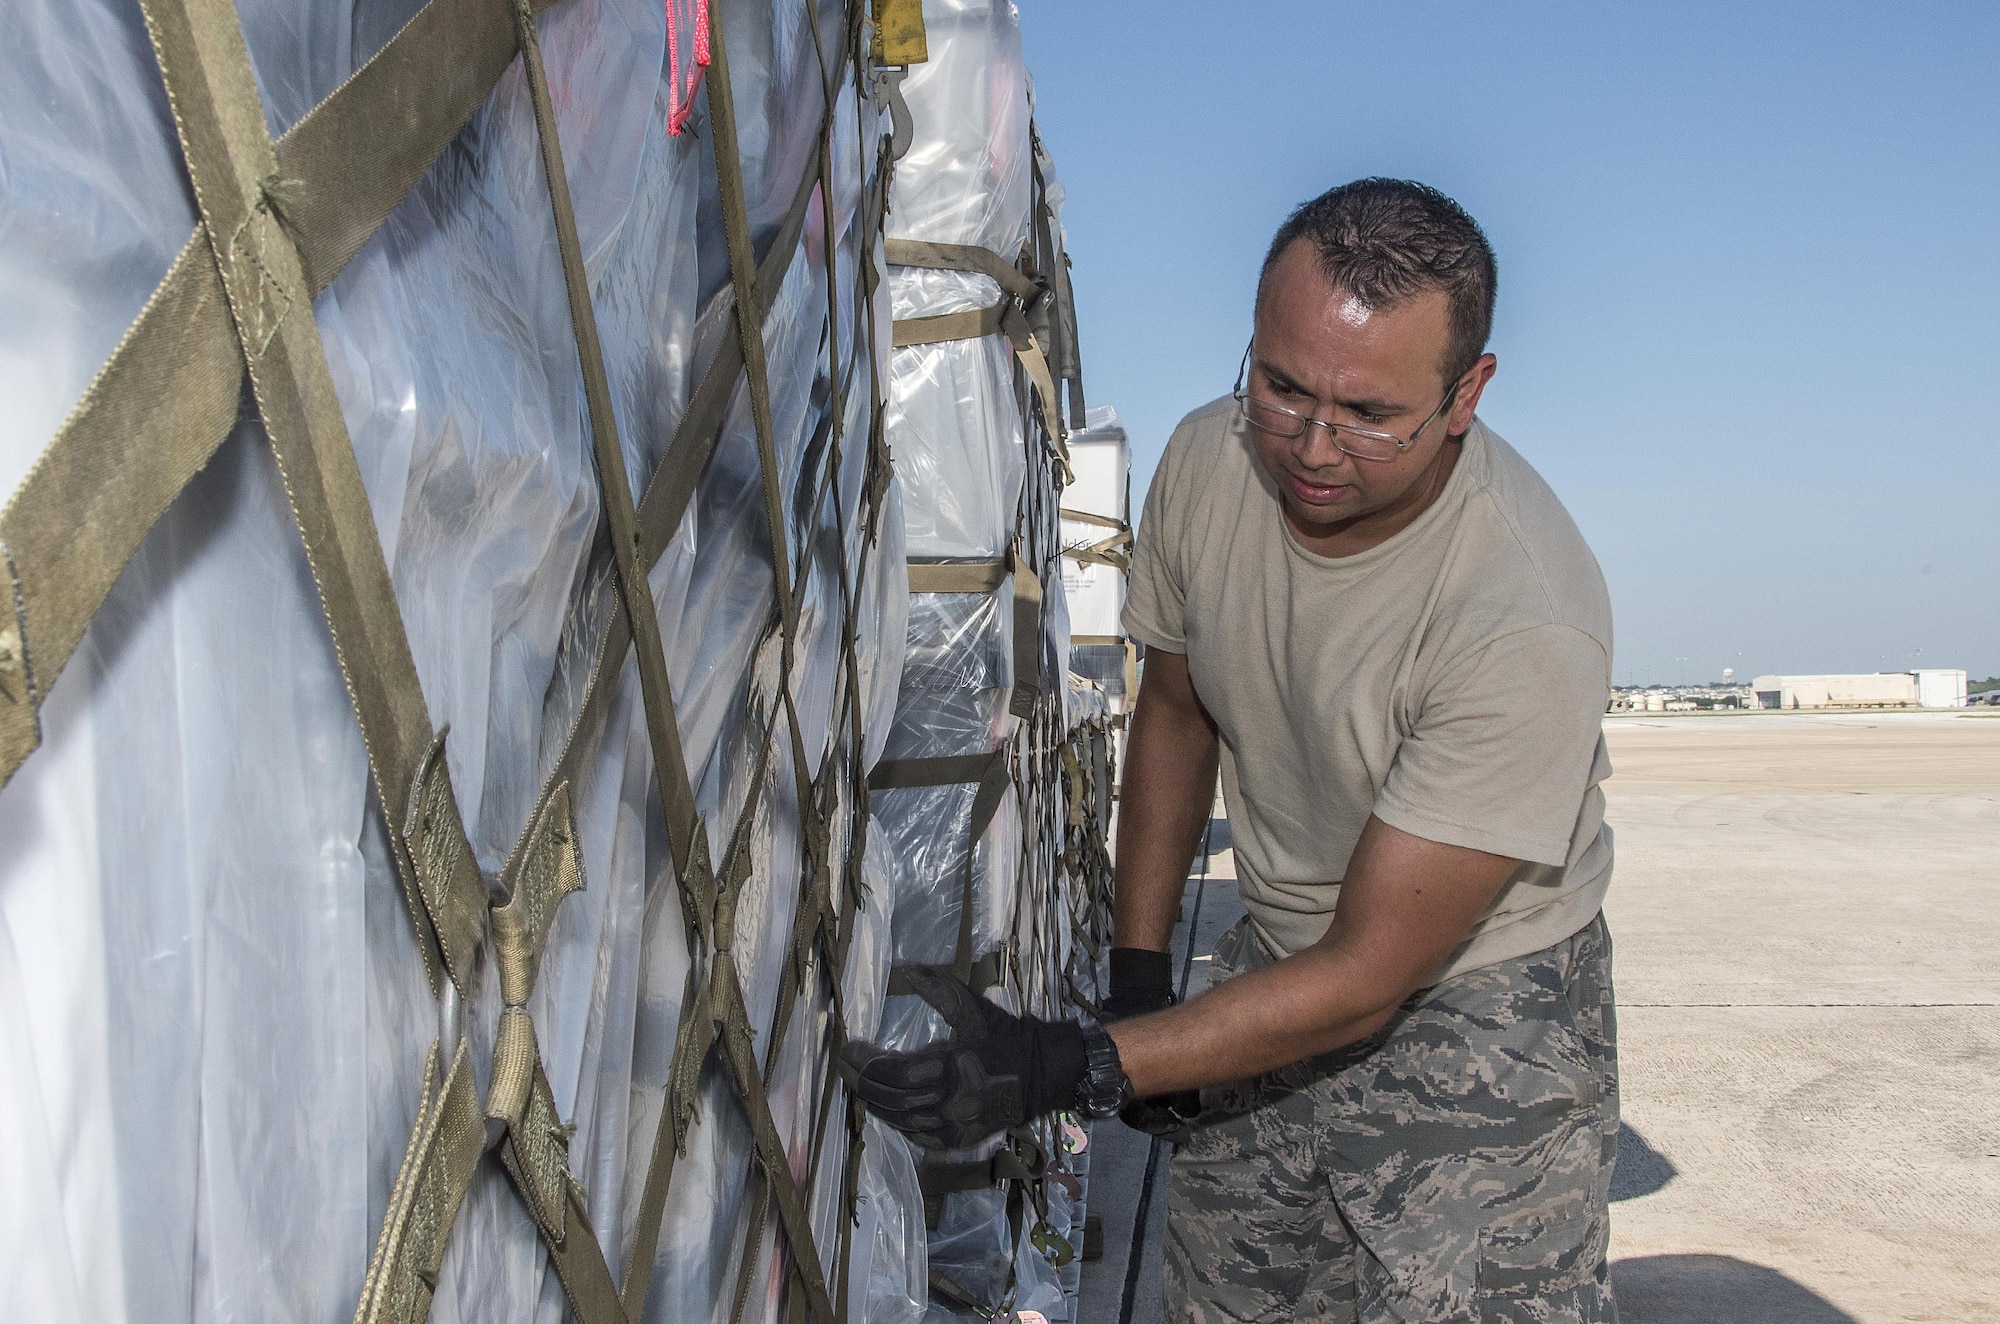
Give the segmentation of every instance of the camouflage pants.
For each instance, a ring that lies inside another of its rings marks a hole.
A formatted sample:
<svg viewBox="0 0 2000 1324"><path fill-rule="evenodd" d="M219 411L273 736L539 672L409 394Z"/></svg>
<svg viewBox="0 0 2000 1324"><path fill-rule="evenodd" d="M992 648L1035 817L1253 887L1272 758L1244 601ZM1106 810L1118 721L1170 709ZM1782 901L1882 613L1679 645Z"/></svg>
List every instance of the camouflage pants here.
<svg viewBox="0 0 2000 1324"><path fill-rule="evenodd" d="M1250 1081L1205 1090L1202 1117L1173 1160L1166 1256L1167 1318L1201 1324L1229 1321L1338 1321L1344 1324L1616 1324L1616 1311L1607 1272L1608 1198L1618 1122L1615 1021L1609 933L1600 917L1574 936L1532 955L1463 974L1415 995L1382 1032L1362 1043ZM1216 980L1269 963L1244 921L1222 936L1214 958Z"/></svg>

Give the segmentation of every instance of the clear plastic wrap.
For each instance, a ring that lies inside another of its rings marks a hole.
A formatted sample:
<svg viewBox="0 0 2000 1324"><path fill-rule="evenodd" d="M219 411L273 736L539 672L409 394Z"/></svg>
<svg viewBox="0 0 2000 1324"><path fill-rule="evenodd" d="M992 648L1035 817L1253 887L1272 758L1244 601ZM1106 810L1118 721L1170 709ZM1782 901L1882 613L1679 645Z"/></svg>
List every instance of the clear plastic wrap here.
<svg viewBox="0 0 2000 1324"><path fill-rule="evenodd" d="M1069 656L1069 619L1055 572L1062 422L1057 401L1035 402L1013 335L993 334L901 347L891 362L884 418L903 482L910 555L918 561L1009 562L1012 571L994 592L917 593L911 599L902 695L886 755L904 761L999 753L1010 780L989 825L972 837L976 785L913 786L876 792L877 826L889 844L895 888L894 953L897 965L948 965L959 959L1000 975L988 996L1013 1009L1048 1016L1070 1015L1074 892L1064 868L1066 818L1059 745L1072 727L1064 677ZM1037 216L1053 200L1039 188L1017 14L1010 4L975 0L929 0L924 9L930 60L912 68L902 86L912 118L912 142L897 166L889 226L891 239L979 247L1035 280ZM1037 1309L1052 1320L1070 1316L1061 1278L1044 1248L1068 1234L1071 1209L1051 1203L1045 1178L946 1194L931 1210L929 1262L954 1287L932 1297L927 1320L969 1318L963 1295L990 1311ZM985 274L902 265L891 267L889 305L900 321L985 309L1013 296ZM915 997L891 997L883 1025L883 1043L912 1048L945 1032L938 1014ZM1042 581L1038 638L1018 642L1016 600L1027 575ZM1065 1162L1053 1126L1039 1121L1028 1135L1003 1142L1046 1154L1055 1171ZM1003 1141L944 1156L950 1162L985 1161ZM973 906L970 952L958 950L964 905ZM1045 319L1040 300L1009 315Z"/></svg>
<svg viewBox="0 0 2000 1324"><path fill-rule="evenodd" d="M889 118L850 69L828 118L823 68L846 52L849 7L836 0L759 0L721 6L751 241L765 252L827 140L823 178L763 318L773 475L741 385L650 582L689 780L718 865L742 826L742 871L721 953L689 934L635 667L612 667L593 723L576 725L617 597L576 347L525 70L514 63L435 163L311 306L475 860L497 876L566 748L584 886L557 910L527 1008L594 1234L621 1277L669 1090L687 994L719 959L733 962L782 1155L802 1190L815 1251L858 1318L914 1324L931 1313L930 1254L979 1294L1063 1318L1063 1280L1028 1234L1074 1231L1066 1196L1036 1199L1017 1237L1004 1191L952 1196L933 1247L912 1149L873 1120L856 1122L828 1060L837 1030L908 1047L943 1029L923 1003L885 994L894 965L952 961L969 863L977 950L1004 954L1001 1002L1065 1015L1079 960L1058 745L1092 707L1060 684L1070 628L1056 580L1055 450L1007 339L993 336L890 351L892 320L991 306L1000 288L985 275L888 267L871 207ZM0 1281L0 1320L349 1320L403 1161L440 1017L339 663L270 446L250 411L150 533L41 707L44 743L0 793L0 1231L22 1254ZM0 389L0 484L14 491L196 228L191 192L145 26L129 0L23 1L0 60ZM537 19L629 484L639 494L661 470L696 383L737 333L707 93L694 7L681 0L558 0ZM901 84L918 131L895 176L890 234L1019 254L1035 245L1038 193L1017 17L1008 3L931 0L930 57ZM777 1324L796 1290L735 1083L707 1056L652 1257L647 1320L726 1321ZM545 1245L498 1162L481 1160L446 1242L430 1318L528 1324L568 1312ZM292 127L418 12L422 0L237 0L270 130ZM908 560L994 561L1014 553L1044 586L1037 676L1016 676L1016 577L991 594L909 595ZM971 786L862 791L876 762L1002 751L1012 782L978 841L966 832ZM484 1098L501 1005L490 959L461 1015ZM790 649L780 623L767 479L796 600ZM826 899L839 914L832 929L798 928Z"/></svg>
<svg viewBox="0 0 2000 1324"><path fill-rule="evenodd" d="M26 1253L0 1281L0 1319L349 1319L403 1155L437 1018L339 668L269 448L253 421L240 427L149 535L43 707L45 745L0 793L0 1221ZM527 89L516 63L457 139L313 306L432 715L479 864L498 869L563 746L612 602L578 365ZM1 57L0 376L12 406L0 424L0 482L12 492L190 235L195 212L153 56L136 7L29 0ZM892 498L867 538L868 323L855 292L878 113L848 85L832 137L834 163L764 328L784 517L804 590L791 686L809 762L871 760L887 743L906 625L902 524ZM709 133L670 133L664 9L650 0L564 0L538 19L630 482L641 490L661 461L695 380L734 325L717 297L728 281ZM558 1111L576 1126L570 1159L616 1273L653 1142L691 957L664 837L636 678L628 665L614 687L573 792L586 886L560 908L529 1006ZM752 781L754 733L776 699L777 653L763 488L746 394L739 392L714 461L651 580L687 755L711 836L726 837ZM726 7L752 231L766 245L815 152L824 92L811 22L797 3ZM670 1197L648 1317L724 1319L745 1223L749 1138L733 1096L712 1078ZM273 131L294 123L416 12L418 0L241 0L239 10ZM481 1164L446 1247L432 1319L552 1320L566 1308L537 1233L495 1163ZM760 1046L767 1046L804 862L788 742L766 768L735 950ZM826 1080L824 990L804 990L772 1072L773 1108L811 1197L823 1257L837 1254L845 1102L814 1149ZM877 987L890 943L885 901L855 918L851 964ZM850 569L866 566L855 626L860 695L846 695L841 551ZM498 1001L489 976L468 1016L482 1078ZM829 365L843 371L842 465L823 485L833 426ZM824 3L819 23L837 55L843 9ZM844 703L861 705L861 749L849 738ZM841 859L852 804L836 802ZM748 1317L778 1317L767 1292Z"/></svg>

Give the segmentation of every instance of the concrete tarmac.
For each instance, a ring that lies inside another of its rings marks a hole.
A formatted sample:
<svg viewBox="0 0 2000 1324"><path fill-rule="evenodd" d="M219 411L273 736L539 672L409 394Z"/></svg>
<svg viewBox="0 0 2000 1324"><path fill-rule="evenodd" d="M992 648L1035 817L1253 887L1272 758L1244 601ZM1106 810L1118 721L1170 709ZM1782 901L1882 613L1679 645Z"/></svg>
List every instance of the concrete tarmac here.
<svg viewBox="0 0 2000 1324"><path fill-rule="evenodd" d="M1616 945L1626 1135L1613 1222L1614 1269L1626 1324L2000 1320L2000 721L1980 715L1748 715L1737 718L1608 719L1606 732L1616 772L1607 786L1618 864L1606 909Z"/></svg>
<svg viewBox="0 0 2000 1324"><path fill-rule="evenodd" d="M1605 724L1616 772L1606 787L1619 864L1606 908L1616 947L1625 1128L1614 1190L1612 1264L1625 1324L1815 1324L2000 1321L2000 716L1969 713L1611 717ZM1165 1158L1115 1124L1099 1128L1090 1205L1106 1222L1106 1259L1085 1267L1080 1324L1158 1320ZM1181 935L1193 934L1192 987L1205 984L1200 955L1239 910L1227 850L1216 851L1200 906L1191 887Z"/></svg>

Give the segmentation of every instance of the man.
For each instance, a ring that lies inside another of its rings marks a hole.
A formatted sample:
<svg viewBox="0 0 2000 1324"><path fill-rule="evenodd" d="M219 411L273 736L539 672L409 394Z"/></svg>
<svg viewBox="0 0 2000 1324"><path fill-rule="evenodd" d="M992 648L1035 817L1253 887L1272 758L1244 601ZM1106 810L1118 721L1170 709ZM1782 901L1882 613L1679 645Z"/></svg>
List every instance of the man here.
<svg viewBox="0 0 2000 1324"><path fill-rule="evenodd" d="M1599 912L1612 864L1599 784L1609 771L1599 728L1609 690L1611 621L1602 575L1572 521L1538 474L1474 416L1497 362L1487 352L1496 270L1485 236L1454 202L1424 185L1371 178L1335 189L1296 211L1275 236L1260 278L1254 332L1235 392L1182 422L1151 486L1134 559L1126 628L1148 648L1121 796L1111 1003L1109 1033L959 1007L957 1037L911 1055L852 1049L849 1077L867 1101L925 1143L953 1143L1071 1101L1099 1115L1135 1093L1127 1118L1150 1126L1195 1114L1173 1162L1167 1252L1169 1316L1190 1321L1615 1321L1604 1253L1618 1110L1609 939ZM1190 860L1207 815L1219 756L1246 919L1217 943L1212 990L1171 1009L1168 952ZM1199 1089L1200 1109L1163 1098Z"/></svg>

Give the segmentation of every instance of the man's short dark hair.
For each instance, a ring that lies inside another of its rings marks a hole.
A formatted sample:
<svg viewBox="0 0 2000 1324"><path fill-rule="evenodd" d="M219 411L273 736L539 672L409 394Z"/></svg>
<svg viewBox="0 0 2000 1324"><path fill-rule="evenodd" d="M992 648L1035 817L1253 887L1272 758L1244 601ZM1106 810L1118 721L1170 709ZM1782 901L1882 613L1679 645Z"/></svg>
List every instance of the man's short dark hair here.
<svg viewBox="0 0 2000 1324"><path fill-rule="evenodd" d="M1295 209L1276 233L1259 275L1258 298L1279 256L1296 240L1310 240L1328 281L1371 307L1388 308L1430 290L1443 290L1449 299L1450 333L1443 370L1451 381L1470 369L1484 351L1491 330L1497 274L1492 247L1475 221L1454 201L1434 188L1408 180L1366 178L1334 188Z"/></svg>

